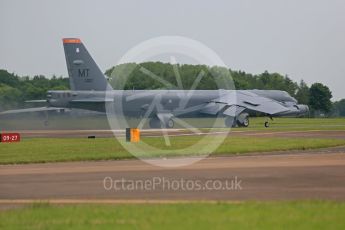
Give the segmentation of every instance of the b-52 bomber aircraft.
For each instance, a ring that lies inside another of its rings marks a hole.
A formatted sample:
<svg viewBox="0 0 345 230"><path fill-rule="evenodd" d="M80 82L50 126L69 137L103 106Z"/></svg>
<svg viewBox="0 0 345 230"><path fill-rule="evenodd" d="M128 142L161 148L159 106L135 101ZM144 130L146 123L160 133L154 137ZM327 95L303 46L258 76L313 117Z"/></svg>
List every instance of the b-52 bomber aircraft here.
<svg viewBox="0 0 345 230"><path fill-rule="evenodd" d="M246 127L249 125L249 112L258 112L265 115L270 118L284 116L301 116L309 112L308 105L298 104L296 99L292 97L285 91L273 90L193 90L193 92L182 90L113 90L107 79L90 55L80 39L76 38L64 38L63 42L66 60L70 83L70 91L64 91L57 90L47 92L46 107L33 108L7 111L0 113L5 114L29 112L35 112L58 111L75 108L101 112L108 112L106 108L106 103L114 103L121 100L122 106L121 113L125 116L135 116L133 117L147 116L151 128L174 128L174 118L183 117L194 117L221 116L225 117L225 123L227 127L231 127L235 126ZM265 127L270 126L267 120ZM150 106L153 104L159 104L159 106Z"/></svg>

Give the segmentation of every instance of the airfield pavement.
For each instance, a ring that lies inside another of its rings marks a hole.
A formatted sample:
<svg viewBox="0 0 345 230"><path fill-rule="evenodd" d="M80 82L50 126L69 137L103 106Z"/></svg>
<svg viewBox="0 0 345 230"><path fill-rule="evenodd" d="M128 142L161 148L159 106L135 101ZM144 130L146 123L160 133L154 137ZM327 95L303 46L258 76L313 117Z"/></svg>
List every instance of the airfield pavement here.
<svg viewBox="0 0 345 230"><path fill-rule="evenodd" d="M0 165L0 205L7 205L33 202L39 200L49 200L57 203L108 202L113 203L134 202L174 202L199 200L214 201L275 200L322 199L333 200L345 200L345 146L326 149L301 151L290 151L259 154L250 154L238 156L229 156L209 157L191 165L177 168L162 168L137 160L81 162L10 165ZM345 138L345 131L323 132L297 132L302 135L317 136ZM280 132L283 136L295 135L296 132ZM143 187L143 183L151 183L151 186ZM255 132L245 132L254 136ZM127 187L136 183L135 187ZM271 135L267 131L265 135Z"/></svg>

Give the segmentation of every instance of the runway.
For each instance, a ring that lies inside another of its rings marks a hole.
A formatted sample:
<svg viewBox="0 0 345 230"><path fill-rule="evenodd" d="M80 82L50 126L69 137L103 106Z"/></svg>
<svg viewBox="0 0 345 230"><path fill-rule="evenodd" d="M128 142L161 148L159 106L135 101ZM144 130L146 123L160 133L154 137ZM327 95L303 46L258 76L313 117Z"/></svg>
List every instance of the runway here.
<svg viewBox="0 0 345 230"><path fill-rule="evenodd" d="M31 202L35 200L51 200L57 203L98 202L116 202L157 201L215 201L276 200L324 199L345 201L345 152L343 147L326 150L315 150L307 152L275 153L264 155L255 155L220 157L212 157L202 160L195 164L179 168L162 168L145 163L139 160L84 162L58 163L18 165L0 165L0 204L6 204L20 202Z"/></svg>

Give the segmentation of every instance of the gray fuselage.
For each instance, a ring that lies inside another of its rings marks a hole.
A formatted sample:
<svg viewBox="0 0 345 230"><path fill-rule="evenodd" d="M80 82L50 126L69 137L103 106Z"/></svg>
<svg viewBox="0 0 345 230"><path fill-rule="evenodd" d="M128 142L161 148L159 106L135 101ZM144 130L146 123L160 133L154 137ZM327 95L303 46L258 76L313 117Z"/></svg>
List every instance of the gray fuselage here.
<svg viewBox="0 0 345 230"><path fill-rule="evenodd" d="M248 92L253 93L270 99L279 101L283 106L292 107L297 105L296 100L284 91L272 90L193 90L118 90L113 90L109 91L49 91L47 100L50 106L55 107L59 107L85 109L94 111L112 113L120 113L126 116L141 117L149 110L153 111L148 116L154 115L158 112L163 113L170 113L176 116L191 117L209 116L209 114L200 113L200 109L208 103L227 94L235 95L240 92L244 93ZM112 103L112 106L107 106L107 103Z"/></svg>

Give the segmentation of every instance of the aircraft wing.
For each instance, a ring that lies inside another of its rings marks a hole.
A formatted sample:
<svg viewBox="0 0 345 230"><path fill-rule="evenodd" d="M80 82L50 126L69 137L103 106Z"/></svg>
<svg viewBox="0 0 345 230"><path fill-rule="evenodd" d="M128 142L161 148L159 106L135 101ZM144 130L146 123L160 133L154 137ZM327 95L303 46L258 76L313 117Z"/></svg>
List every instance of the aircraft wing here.
<svg viewBox="0 0 345 230"><path fill-rule="evenodd" d="M206 105L205 108L210 107L212 112L206 112L207 113L214 113L220 112L221 109L226 108L223 112L225 115L232 116L236 116L246 109L248 110L255 111L267 114L272 115L288 111L290 110L277 101L268 98L262 97L250 92L237 91L233 91L225 94L214 100ZM205 112L204 110L201 110L201 112ZM211 108L213 104L213 109Z"/></svg>
<svg viewBox="0 0 345 230"><path fill-rule="evenodd" d="M11 110L0 112L0 115L14 114L23 113L40 112L51 111L60 111L66 109L64 108L48 107L39 107L35 108L29 108L25 109Z"/></svg>

